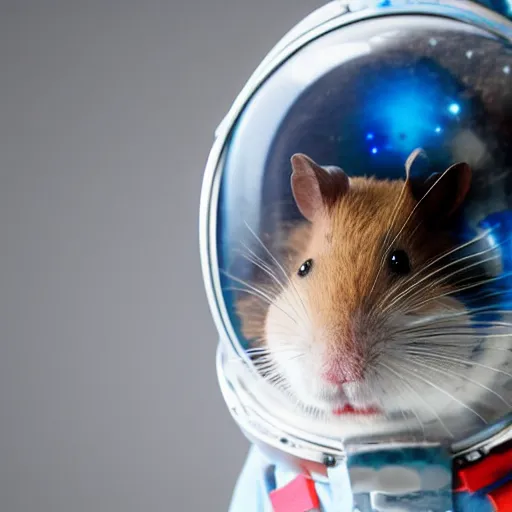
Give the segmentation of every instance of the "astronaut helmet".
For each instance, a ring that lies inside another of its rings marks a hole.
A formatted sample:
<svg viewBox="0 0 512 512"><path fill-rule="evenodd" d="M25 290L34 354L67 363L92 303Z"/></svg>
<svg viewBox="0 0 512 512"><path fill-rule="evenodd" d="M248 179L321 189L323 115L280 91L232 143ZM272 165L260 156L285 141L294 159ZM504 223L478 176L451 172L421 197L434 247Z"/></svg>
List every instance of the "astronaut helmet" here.
<svg viewBox="0 0 512 512"><path fill-rule="evenodd" d="M232 416L248 438L274 459L321 474L327 462L374 447L444 445L455 457L465 454L510 432L512 387L512 24L505 16L474 2L442 2L328 3L303 20L278 43L257 68L218 127L206 167L201 200L200 229L202 269L209 302L219 335L217 365L220 387Z"/></svg>

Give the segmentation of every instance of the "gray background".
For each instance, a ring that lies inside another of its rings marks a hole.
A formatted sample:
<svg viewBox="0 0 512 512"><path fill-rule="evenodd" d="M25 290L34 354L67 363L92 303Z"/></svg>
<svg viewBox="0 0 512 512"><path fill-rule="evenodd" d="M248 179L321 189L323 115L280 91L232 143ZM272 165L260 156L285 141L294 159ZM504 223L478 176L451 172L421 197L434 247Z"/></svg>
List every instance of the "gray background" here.
<svg viewBox="0 0 512 512"><path fill-rule="evenodd" d="M44 512L225 511L248 445L231 419L217 388L214 365L216 337L203 289L197 242L198 205L203 168L216 126L254 68L283 33L323 1L293 0L109 1L2 1L0 20L0 512Z"/></svg>

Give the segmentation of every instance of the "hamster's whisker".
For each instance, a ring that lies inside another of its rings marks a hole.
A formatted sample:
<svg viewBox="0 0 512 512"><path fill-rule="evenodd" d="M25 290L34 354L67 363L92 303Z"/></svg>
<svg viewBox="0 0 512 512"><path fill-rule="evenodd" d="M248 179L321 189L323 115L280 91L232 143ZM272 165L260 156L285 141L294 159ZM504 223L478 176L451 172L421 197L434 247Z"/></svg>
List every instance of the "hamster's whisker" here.
<svg viewBox="0 0 512 512"><path fill-rule="evenodd" d="M402 353L420 356L423 358L436 360L435 359L441 360L448 361L461 365L482 367L486 369L512 378L512 374L500 369L495 368L475 361L462 359L457 357L453 357L453 355L445 355L447 352L437 351L437 349L435 354L430 352L426 349L417 348L413 349L407 347Z"/></svg>
<svg viewBox="0 0 512 512"><path fill-rule="evenodd" d="M244 222L247 228L255 238L261 246L269 256L275 263L281 271L294 292L301 303L304 311L307 317L309 318L309 314L304 304L301 296L299 292L290 278L288 274L282 265L272 253L258 235L254 231L245 220Z"/></svg>
<svg viewBox="0 0 512 512"><path fill-rule="evenodd" d="M270 371L265 375L265 380L277 387L282 389L286 389L286 383L284 377L280 374L274 371L270 372Z"/></svg>
<svg viewBox="0 0 512 512"><path fill-rule="evenodd" d="M275 359L275 355L280 354L280 355L285 354L290 356L286 359L290 361L300 356L302 357L304 354L299 351L291 349L278 349L271 354L273 355L269 355L259 356L251 361L256 364L260 365L261 364L271 363L275 365L281 364Z"/></svg>
<svg viewBox="0 0 512 512"><path fill-rule="evenodd" d="M388 241L398 216L399 211L406 193L407 187L406 183L404 182L401 189L399 197L396 203L392 212L385 237L383 243L384 245ZM389 246L386 251L389 250Z"/></svg>
<svg viewBox="0 0 512 512"><path fill-rule="evenodd" d="M226 360L230 363L235 363L237 362L241 363L245 363L244 359L240 356L237 356L229 358ZM267 362L262 362L259 358L257 359L250 359L254 366L261 366Z"/></svg>
<svg viewBox="0 0 512 512"><path fill-rule="evenodd" d="M226 287L222 289L229 291L242 292L255 297L260 298L264 302L270 305L275 305L274 301L266 292L251 286L246 288L234 287Z"/></svg>
<svg viewBox="0 0 512 512"><path fill-rule="evenodd" d="M475 332L463 331L457 331L448 333L442 330L426 333L405 333L408 337L408 341L398 345L405 346L423 346L432 347L433 345L436 347L456 348L460 349L470 347L476 350L484 344L486 350L491 350L505 352L512 352L512 348L505 346L496 345L495 343L489 344L491 340L508 339L512 336L508 334L487 334L475 335Z"/></svg>
<svg viewBox="0 0 512 512"><path fill-rule="evenodd" d="M394 332L409 335L424 336L429 338L443 335L446 337L461 336L465 335L480 338L486 337L487 338L512 338L511 332L501 333L481 331L476 326L462 325L446 325L442 326L430 325L407 329L400 329ZM481 326L488 328L497 327L505 328L509 329L510 325L498 324L494 325L491 323L487 324L480 322Z"/></svg>
<svg viewBox="0 0 512 512"><path fill-rule="evenodd" d="M463 343L459 341L453 342L451 338L444 340L439 336L435 335L430 340L418 339L414 343L411 341L410 345L419 348L423 346L427 348L425 353L429 355L430 351L435 344L437 354L442 355L455 355L460 353L461 349L465 349L469 348L480 352L487 351L508 352L512 352L511 348L492 345L492 346L487 345L482 346L484 342L480 337L478 341ZM457 338L462 338L466 337L470 339L470 335L464 336L457 335ZM446 349L445 351L438 350L440 347Z"/></svg>
<svg viewBox="0 0 512 512"><path fill-rule="evenodd" d="M404 392L403 391L395 379L395 375L391 374L393 378L383 378L380 371L378 367L380 366L389 373L391 373L388 369L381 365L377 361L377 365L371 365L370 368L373 372L376 377L377 385L379 384L379 381L385 383L378 386L382 389L390 385L396 390L396 397L401 401L407 402L403 397ZM415 408L413 407L407 407L407 410L411 410L412 413L415 417L422 431L424 441L426 438L426 434L424 424L421 420ZM400 408L400 412L404 420L407 421L407 416L403 408Z"/></svg>
<svg viewBox="0 0 512 512"><path fill-rule="evenodd" d="M256 358L251 359L251 360L253 364L258 366L259 367L270 364L275 366L278 364L274 357L272 356L259 356ZM287 352L286 350L281 350L283 351L277 351L276 354L283 354Z"/></svg>
<svg viewBox="0 0 512 512"><path fill-rule="evenodd" d="M282 377L277 376L273 376L273 377L266 380L270 384L279 391L283 393L288 396L292 395L285 381Z"/></svg>
<svg viewBox="0 0 512 512"><path fill-rule="evenodd" d="M445 313L415 320L405 324L407 329L412 328L417 326L437 324L437 323L450 322L457 318L470 318L477 314L488 313L498 314L502 316L512 315L512 310L496 309L492 307L484 306L479 308L474 308L469 310L459 311L455 313L445 314ZM482 323L480 320L478 323Z"/></svg>
<svg viewBox="0 0 512 512"><path fill-rule="evenodd" d="M395 283L384 297L380 299L379 303L384 305L386 300L391 296L393 296L396 291L402 287L415 279L425 271L440 261L458 251L468 247L484 238L493 231L493 227L474 237L474 238L451 249L430 261L425 265L415 274L409 277L403 282Z"/></svg>
<svg viewBox="0 0 512 512"><path fill-rule="evenodd" d="M436 257L432 260L427 262L419 271L420 273L423 272L445 258L453 254L478 242L488 236L495 228L489 228L480 234L476 236L472 239L468 241L456 246ZM495 244L497 245L491 248L493 250L500 246L502 244ZM477 255L479 253L472 253L473 255Z"/></svg>
<svg viewBox="0 0 512 512"><path fill-rule="evenodd" d="M384 246L389 238L392 229L397 219L399 210L402 205L403 198L405 197L406 185L404 181L399 197L393 210L385 237L383 243ZM381 257L376 275L369 293L371 297L379 276L384 266L384 262L388 251L391 244L383 253Z"/></svg>
<svg viewBox="0 0 512 512"><path fill-rule="evenodd" d="M419 398L432 413L444 430L453 438L454 436L450 429L446 425L433 406L430 405L412 385L409 379L407 379L402 375L387 364L382 362L378 363L385 368L390 372L400 379L403 383L406 386ZM399 368L403 368L401 364L397 363Z"/></svg>
<svg viewBox="0 0 512 512"><path fill-rule="evenodd" d="M274 367L269 367L264 369L265 372L263 376L265 380L274 383L277 381L284 381L284 377L279 371L279 367L278 369L275 365Z"/></svg>
<svg viewBox="0 0 512 512"><path fill-rule="evenodd" d="M406 239L408 243L412 243L414 242L416 233L421 226L422 226L422 222L421 221L416 224L416 226L407 234L407 238Z"/></svg>
<svg viewBox="0 0 512 512"><path fill-rule="evenodd" d="M282 373L277 362L269 363L258 365L256 360L256 366L265 382L285 395L291 402L292 406L296 407L300 405L295 394L291 388L286 378Z"/></svg>
<svg viewBox="0 0 512 512"><path fill-rule="evenodd" d="M416 355L412 355L410 351L404 353L412 356L406 359L412 360L414 364L430 369L438 373L445 374L445 373L469 382L485 390L499 398L507 407L512 407L512 404L505 400L499 393L469 377L465 376L453 371L447 363L438 362L435 357L427 358L421 354L421 358L428 361L428 365L421 362L421 360Z"/></svg>
<svg viewBox="0 0 512 512"><path fill-rule="evenodd" d="M450 169L448 167L427 191L422 197L416 204L404 222L401 229L399 231L389 245L385 252L386 254L392 246L396 241L402 233L408 223L422 203L429 194L439 182L440 182Z"/></svg>
<svg viewBox="0 0 512 512"><path fill-rule="evenodd" d="M496 249L492 248L468 255L452 261L438 268L417 280L416 280L423 269L418 273L407 279L407 281L403 284L408 284L409 282L414 281L412 285L409 286L403 291L397 295L391 304L405 296L413 290L421 285L425 281L430 279L435 275L440 273L453 266L465 261L485 254ZM498 255L476 262L462 268L458 269L451 273L442 276L442 278L437 280L433 283L427 283L431 286L436 286L444 281L449 279L460 272L464 272L471 268L482 264L497 258Z"/></svg>
<svg viewBox="0 0 512 512"><path fill-rule="evenodd" d="M265 261L254 253L252 250L247 247L246 248L247 251L253 254L253 256L249 256L246 254L242 254L243 257L267 274L277 285L282 291L286 291L285 285L278 277L273 271L269 265L267 265ZM297 316L300 317L299 313L291 302L292 301L288 300L288 304ZM296 294L303 307L304 310L304 304L301 298Z"/></svg>
<svg viewBox="0 0 512 512"><path fill-rule="evenodd" d="M263 363L261 364L257 364L257 369L262 375L265 379L270 379L269 375L277 374L278 370L276 367L275 363L269 363L265 364Z"/></svg>
<svg viewBox="0 0 512 512"><path fill-rule="evenodd" d="M267 357L271 357L273 354L282 352L297 351L292 344L287 345L283 342L282 346L277 347L271 350L267 347L262 347L261 350L248 349L245 351L247 355L256 357L260 358Z"/></svg>
<svg viewBox="0 0 512 512"><path fill-rule="evenodd" d="M259 268L264 271L278 283L281 288L285 289L285 283L279 279L278 275L274 271L270 265L263 258L259 256L251 249L245 244L243 245L248 254L242 254L242 256L249 260L252 263Z"/></svg>
<svg viewBox="0 0 512 512"><path fill-rule="evenodd" d="M248 354L257 353L263 352L264 353L270 353L270 351L268 347L252 347L247 349L244 351Z"/></svg>
<svg viewBox="0 0 512 512"><path fill-rule="evenodd" d="M325 422L327 420L326 413L318 408L312 405L308 405L303 403L299 400L298 401L300 404L301 410L305 415L310 417L316 420L324 421Z"/></svg>
<svg viewBox="0 0 512 512"><path fill-rule="evenodd" d="M401 352L424 354L427 356L433 355L432 350L435 349L437 355L450 357L457 356L464 356L466 359L459 359L466 362L470 361L471 354L468 354L467 347L477 350L482 343L470 343L463 345L456 342L440 340L438 343L418 338L405 343L397 344Z"/></svg>
<svg viewBox="0 0 512 512"><path fill-rule="evenodd" d="M225 270L221 269L220 268L220 272L226 277L242 285L247 287L249 289L257 291L263 293L267 293L261 288L256 286L248 281L247 281L236 276ZM267 287L270 291L274 291L271 287Z"/></svg>
<svg viewBox="0 0 512 512"><path fill-rule="evenodd" d="M460 339L469 338L477 338L480 340L488 340L499 339L501 338L510 340L512 336L509 332L505 333L489 332L477 333L476 336L474 331L456 331L447 335L445 332L445 336L450 339L453 339L454 336ZM438 338L443 335L443 329L437 332L439 333L434 332L431 334L423 335L423 337Z"/></svg>
<svg viewBox="0 0 512 512"><path fill-rule="evenodd" d="M285 286L272 269L265 261L255 254L252 250L247 247L246 249L250 254L241 254L244 258L255 266L263 271L270 277L278 284L280 288L285 289Z"/></svg>
<svg viewBox="0 0 512 512"><path fill-rule="evenodd" d="M258 360L254 361L256 367L261 373L263 378L272 385L289 396L295 397L286 378L282 373L280 369L280 365L276 360L271 360L261 363ZM305 354L299 353L288 359L288 361Z"/></svg>
<svg viewBox="0 0 512 512"><path fill-rule="evenodd" d="M288 304L292 310L296 317L293 317L287 312L282 308L277 305L275 301L266 291L256 287L246 281L241 279L234 276L228 272L222 270L220 271L230 279L241 284L247 288L228 287L224 287L224 290L228 290L241 292L246 293L253 296L261 299L261 300L269 305L274 306L286 315L296 324L303 323L298 321L301 317L290 302L288 300ZM303 328L305 326L302 324Z"/></svg>
<svg viewBox="0 0 512 512"><path fill-rule="evenodd" d="M259 369L274 366L276 366L276 361L272 358L262 359L264 358L259 358L255 359L252 359L252 363Z"/></svg>
<svg viewBox="0 0 512 512"><path fill-rule="evenodd" d="M273 322L273 326L277 327L282 329L280 331L276 330L273 329L273 332L278 333L289 333L290 331L290 325L285 324L283 323ZM258 313L257 316L255 313L254 317L251 313L251 319L258 320L261 324L261 322L265 323L266 316ZM267 338L263 334L258 338L260 342L265 342ZM295 313L296 315L296 311L292 311Z"/></svg>
<svg viewBox="0 0 512 512"><path fill-rule="evenodd" d="M488 421L481 415L461 400L456 397L445 389L439 386L427 378L419 371L415 371L411 370L404 365L400 365L401 370L405 371L416 379L421 381L444 394L452 400L460 405L464 408L471 412L487 425ZM405 361L409 364L417 364L409 359L405 359L395 356L395 359L401 359Z"/></svg>
<svg viewBox="0 0 512 512"><path fill-rule="evenodd" d="M470 298L465 298L464 302L468 305L475 302L480 302L483 300L487 300L492 298L496 298L502 296L506 296L510 294L509 290L492 291L490 290L484 290L479 292L475 292ZM488 305L483 307L489 307Z"/></svg>
<svg viewBox="0 0 512 512"><path fill-rule="evenodd" d="M422 323L417 323L413 322L409 324L405 323L402 326L395 329L395 333L415 334L413 333L449 332L453 335L453 331L463 330L463 332L473 333L475 336L478 331L474 331L478 324L479 327L512 327L511 323L498 320L495 321L491 320L488 321L484 320L472 320L474 315L469 314L465 315L455 315L451 317L437 319L430 321L426 321ZM463 322L457 322L462 319L468 320L475 323L470 324Z"/></svg>
<svg viewBox="0 0 512 512"><path fill-rule="evenodd" d="M428 284L427 286L432 288L445 281L462 272L466 272L467 270L500 258L496 253L495 255L477 261L448 273ZM486 249L485 251L455 260L441 268L424 277L421 281L431 278L434 275L445 270L451 266L459 264L466 260L492 251ZM463 279L466 281L473 281L478 275L471 275ZM462 280L458 282L463 282Z"/></svg>
<svg viewBox="0 0 512 512"><path fill-rule="evenodd" d="M299 323L296 318L292 316L287 312L276 304L269 296L262 292L252 287L248 289L232 287L230 288L225 288L235 291L246 293L260 299L264 302L279 309L282 313L289 317L294 323L298 325Z"/></svg>
<svg viewBox="0 0 512 512"><path fill-rule="evenodd" d="M463 335L473 336L476 339L480 338L474 330L473 332L469 326L464 331L460 326L453 329L448 328L451 326L437 328L434 327L417 329L400 329L395 331L395 335L404 337L407 340L403 344L407 345L419 341L427 343L432 343L432 340L442 343L446 340L451 340L455 336L459 337ZM476 340L474 344L479 344Z"/></svg>
<svg viewBox="0 0 512 512"><path fill-rule="evenodd" d="M435 274L444 270L448 267L468 258L462 258L442 267L409 286L406 290L399 294L390 302L385 306L384 311L386 312L398 302L406 297L410 300L412 300L419 295L423 295L426 289L436 288L444 282L448 281L461 272L465 272L470 269L497 258L497 256L493 256L468 265L463 268L459 268L427 284L426 286L420 287L421 283L430 278Z"/></svg>
<svg viewBox="0 0 512 512"><path fill-rule="evenodd" d="M283 351L293 350L297 351L297 349L292 342L288 342L284 339L281 343L279 347L276 347L271 349L267 346L264 347L260 347L256 349L247 349L245 352L249 354L256 352L256 354L261 353L269 355L276 353L276 351L285 350ZM286 331L285 333L282 333L283 337L287 335Z"/></svg>
<svg viewBox="0 0 512 512"><path fill-rule="evenodd" d="M489 284L503 279L508 276L512 275L512 272L508 272L507 275L503 275L496 277L486 279L466 286L462 286L448 292L431 297L421 302L415 304L411 307L410 311L415 311L413 310L418 309L426 304L430 303L439 299L457 294L470 289Z"/></svg>

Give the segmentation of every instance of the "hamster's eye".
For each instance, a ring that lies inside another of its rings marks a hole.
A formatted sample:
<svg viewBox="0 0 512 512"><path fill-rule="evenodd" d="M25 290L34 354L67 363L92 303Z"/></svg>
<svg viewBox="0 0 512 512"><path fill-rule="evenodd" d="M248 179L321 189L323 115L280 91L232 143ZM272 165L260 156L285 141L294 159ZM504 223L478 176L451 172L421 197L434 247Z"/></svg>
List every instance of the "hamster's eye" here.
<svg viewBox="0 0 512 512"><path fill-rule="evenodd" d="M402 250L394 250L389 256L388 260L388 264L390 271L396 274L400 275L404 275L409 273L411 271L409 258L406 252Z"/></svg>
<svg viewBox="0 0 512 512"><path fill-rule="evenodd" d="M313 260L312 259L308 259L301 265L297 273L301 277L305 277L310 271L312 267Z"/></svg>

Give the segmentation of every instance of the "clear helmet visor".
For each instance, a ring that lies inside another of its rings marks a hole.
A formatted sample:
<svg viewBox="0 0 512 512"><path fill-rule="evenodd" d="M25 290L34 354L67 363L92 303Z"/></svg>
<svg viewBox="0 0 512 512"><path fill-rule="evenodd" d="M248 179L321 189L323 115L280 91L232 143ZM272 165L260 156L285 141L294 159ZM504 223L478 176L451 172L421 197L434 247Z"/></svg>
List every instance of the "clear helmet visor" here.
<svg viewBox="0 0 512 512"><path fill-rule="evenodd" d="M207 245L212 294L231 354L226 364L234 369L243 366L253 376L248 390L273 406L272 414L315 435L375 440L390 436L417 439L458 441L500 422L510 413L512 398L512 237L512 45L507 37L458 20L435 16L413 14L360 20L312 38L275 67L249 98L231 127L217 159L208 192Z"/></svg>

